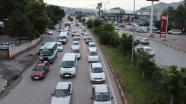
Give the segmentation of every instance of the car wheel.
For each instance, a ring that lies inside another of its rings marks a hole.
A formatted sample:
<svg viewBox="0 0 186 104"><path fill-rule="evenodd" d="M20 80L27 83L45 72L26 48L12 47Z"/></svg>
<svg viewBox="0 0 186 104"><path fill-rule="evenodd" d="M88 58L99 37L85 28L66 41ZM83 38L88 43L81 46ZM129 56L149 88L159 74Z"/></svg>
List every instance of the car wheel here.
<svg viewBox="0 0 186 104"><path fill-rule="evenodd" d="M45 79L46 75L44 73L43 78L44 79Z"/></svg>

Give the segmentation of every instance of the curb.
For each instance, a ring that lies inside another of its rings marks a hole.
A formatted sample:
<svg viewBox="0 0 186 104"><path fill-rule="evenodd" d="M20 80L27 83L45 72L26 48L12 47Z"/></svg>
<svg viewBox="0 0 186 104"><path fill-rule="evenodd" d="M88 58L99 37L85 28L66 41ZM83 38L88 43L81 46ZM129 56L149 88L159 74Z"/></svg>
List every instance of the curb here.
<svg viewBox="0 0 186 104"><path fill-rule="evenodd" d="M149 38L150 40L160 43L164 45L172 48L180 51L186 53L186 51L183 50L179 48L176 48L176 46L172 46L165 43L152 38ZM144 37L146 36L141 36Z"/></svg>
<svg viewBox="0 0 186 104"><path fill-rule="evenodd" d="M2 89L0 89L0 94L2 94L5 90L8 85L8 82L6 78L5 79L5 75L4 77L1 73L0 76L3 80L4 78L5 83Z"/></svg>
<svg viewBox="0 0 186 104"><path fill-rule="evenodd" d="M125 98L125 96L120 84L118 79L117 78L115 74L112 66L106 54L105 53L105 52L102 48L102 47L97 39L94 35L92 35L98 44L99 44L101 50L102 50L105 57L107 61L107 63L108 63L110 68L115 80L118 87L123 100L124 104L127 104L127 102ZM89 31L91 34L94 34L93 33Z"/></svg>

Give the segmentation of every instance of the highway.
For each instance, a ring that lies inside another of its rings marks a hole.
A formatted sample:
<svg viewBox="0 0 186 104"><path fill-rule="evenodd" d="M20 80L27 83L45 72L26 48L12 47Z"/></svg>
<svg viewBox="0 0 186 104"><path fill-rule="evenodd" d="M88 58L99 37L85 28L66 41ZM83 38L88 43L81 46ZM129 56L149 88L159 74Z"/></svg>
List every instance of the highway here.
<svg viewBox="0 0 186 104"><path fill-rule="evenodd" d="M162 44L158 42L153 41L149 39L150 44L145 46L150 46L155 52L155 54L154 59L156 64L159 65L165 66L176 65L178 66L178 68L182 67L186 67L186 59L185 61L186 57L186 53L180 51L175 49ZM117 32L120 34L120 37L122 33L128 33L132 35L133 35L133 32L129 31L128 30L129 26L128 26L124 29L122 29ZM148 38L149 33L139 33L135 32L134 35L135 39L136 38L142 37L142 35L147 37ZM135 47L142 46L141 44Z"/></svg>
<svg viewBox="0 0 186 104"><path fill-rule="evenodd" d="M50 104L51 102L52 94L58 82L63 81L68 81L72 82L73 89L72 96L72 103L70 104L92 104L91 97L91 89L93 84L90 82L89 71L89 67L90 63L88 63L87 50L88 52L87 46L83 39L83 36L81 35L81 41L80 39L81 45L81 58L78 62L77 74L76 77L72 78L60 78L60 74L59 72L60 70L59 65L63 56L65 52L70 52L72 40L71 33L69 35L69 39L68 43L63 46L63 50L62 52L58 52L58 56L54 63L49 66L50 70L46 76L47 77L43 80L31 80L30 76L31 74L32 69L33 69L36 62L34 63L32 67L28 68L22 75L22 79L18 85L5 97L0 101L0 104ZM101 51L99 46L97 44L100 58L100 61L105 69L106 69L106 80L105 84L107 84L110 90L112 98L113 96L114 98L112 101L113 104L123 104L120 93L114 78L112 74L108 64L102 51ZM44 41L48 41L52 40L53 41L57 41L57 39L59 32L55 31L54 30L54 35L48 35L44 36ZM81 29L78 28L78 32L81 34ZM38 49L32 49L36 52L38 52Z"/></svg>

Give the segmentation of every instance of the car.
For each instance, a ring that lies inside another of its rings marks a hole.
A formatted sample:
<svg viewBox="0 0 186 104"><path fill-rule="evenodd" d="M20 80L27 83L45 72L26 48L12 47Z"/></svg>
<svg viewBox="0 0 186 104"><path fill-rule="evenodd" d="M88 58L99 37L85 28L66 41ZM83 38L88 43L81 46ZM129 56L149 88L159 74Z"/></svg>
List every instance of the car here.
<svg viewBox="0 0 186 104"><path fill-rule="evenodd" d="M72 44L71 48L75 47L79 47L80 49L80 42L78 41L73 41Z"/></svg>
<svg viewBox="0 0 186 104"><path fill-rule="evenodd" d="M111 96L108 86L105 84L99 84L97 85L92 85L92 90L91 97L93 104L112 104L112 101L110 101L114 98L112 97Z"/></svg>
<svg viewBox="0 0 186 104"><path fill-rule="evenodd" d="M102 66L101 63L91 63L90 66L90 71L89 69L90 75L90 81L93 83L104 83L105 81L105 71Z"/></svg>
<svg viewBox="0 0 186 104"><path fill-rule="evenodd" d="M119 23L119 27L125 27L125 25L121 23L120 25Z"/></svg>
<svg viewBox="0 0 186 104"><path fill-rule="evenodd" d="M177 29L170 29L172 30L168 31L168 34L181 34L183 32L181 30Z"/></svg>
<svg viewBox="0 0 186 104"><path fill-rule="evenodd" d="M156 34L160 34L160 30L156 30L158 31L155 31Z"/></svg>
<svg viewBox="0 0 186 104"><path fill-rule="evenodd" d="M147 33L147 30L143 28L139 28L135 31L137 32L142 33Z"/></svg>
<svg viewBox="0 0 186 104"><path fill-rule="evenodd" d="M140 41L140 43L145 45L149 45L149 41L148 38L141 38Z"/></svg>
<svg viewBox="0 0 186 104"><path fill-rule="evenodd" d="M84 40L88 37L90 37L88 33L86 32L84 35Z"/></svg>
<svg viewBox="0 0 186 104"><path fill-rule="evenodd" d="M36 63L35 67L32 69L31 75L31 79L34 79L32 80L37 79L45 79L46 75L49 70L49 63L47 62L43 62L39 61L41 62Z"/></svg>
<svg viewBox="0 0 186 104"><path fill-rule="evenodd" d="M90 50L90 48L93 48L97 50L97 47L95 43L93 42L89 42L88 46L88 50Z"/></svg>
<svg viewBox="0 0 186 104"><path fill-rule="evenodd" d="M69 33L68 28L63 28L62 30L61 28L59 32L61 33L62 32L67 32L68 35Z"/></svg>
<svg viewBox="0 0 186 104"><path fill-rule="evenodd" d="M115 26L115 30L120 30L120 27L119 26Z"/></svg>
<svg viewBox="0 0 186 104"><path fill-rule="evenodd" d="M52 95L51 104L71 104L72 94L72 83L70 82L58 82L53 94L50 95Z"/></svg>
<svg viewBox="0 0 186 104"><path fill-rule="evenodd" d="M88 62L99 62L99 56L96 49L89 49L88 54Z"/></svg>
<svg viewBox="0 0 186 104"><path fill-rule="evenodd" d="M75 53L78 60L82 57L81 56L80 47L76 46L74 46L73 48L72 46L71 53Z"/></svg>
<svg viewBox="0 0 186 104"><path fill-rule="evenodd" d="M137 49L136 49L138 53L144 54L144 53L151 57L155 56L155 52L153 51L151 47L147 47L145 46L143 47L137 47Z"/></svg>
<svg viewBox="0 0 186 104"><path fill-rule="evenodd" d="M73 41L80 41L80 36L74 36L73 39Z"/></svg>
<svg viewBox="0 0 186 104"><path fill-rule="evenodd" d="M86 45L87 43L88 45L88 43L93 41L93 39L89 36L85 38Z"/></svg>
<svg viewBox="0 0 186 104"><path fill-rule="evenodd" d="M63 51L63 46L61 42L56 42L57 44L57 50L59 51Z"/></svg>
<svg viewBox="0 0 186 104"><path fill-rule="evenodd" d="M84 35L87 31L84 27L82 30L82 35Z"/></svg>
<svg viewBox="0 0 186 104"><path fill-rule="evenodd" d="M48 33L49 35L53 35L53 31L50 30Z"/></svg>

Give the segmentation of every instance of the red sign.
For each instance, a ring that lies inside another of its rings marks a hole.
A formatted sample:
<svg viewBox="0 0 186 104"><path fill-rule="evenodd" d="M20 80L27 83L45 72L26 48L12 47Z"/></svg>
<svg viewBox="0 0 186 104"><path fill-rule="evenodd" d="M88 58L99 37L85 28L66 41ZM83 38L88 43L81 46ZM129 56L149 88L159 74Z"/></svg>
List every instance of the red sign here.
<svg viewBox="0 0 186 104"><path fill-rule="evenodd" d="M166 38L167 29L168 15L163 15L161 16L160 27L160 38Z"/></svg>
<svg viewBox="0 0 186 104"><path fill-rule="evenodd" d="M160 1L158 0L146 0L149 1Z"/></svg>

